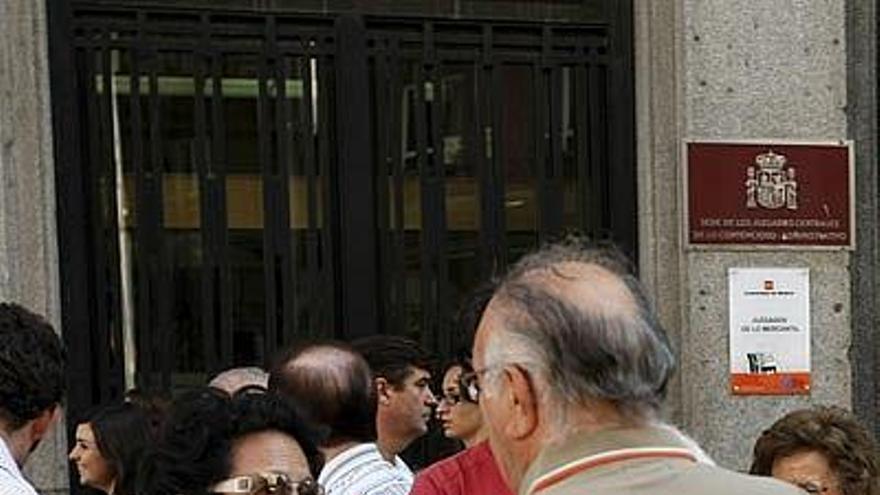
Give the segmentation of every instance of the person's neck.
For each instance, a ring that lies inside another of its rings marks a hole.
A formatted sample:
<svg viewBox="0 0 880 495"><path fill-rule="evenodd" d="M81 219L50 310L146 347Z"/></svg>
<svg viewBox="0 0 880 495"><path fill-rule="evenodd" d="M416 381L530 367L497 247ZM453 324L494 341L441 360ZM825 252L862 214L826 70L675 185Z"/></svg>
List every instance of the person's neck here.
<svg viewBox="0 0 880 495"><path fill-rule="evenodd" d="M0 436L6 445L12 457L18 466L22 467L31 451L32 442L27 433L28 429L24 427L18 429L10 432L4 425L0 425Z"/></svg>
<svg viewBox="0 0 880 495"><path fill-rule="evenodd" d="M324 456L326 461L328 462L345 451L350 449L362 443L357 441L345 441L338 443L336 443L330 446L321 447L320 450Z"/></svg>
<svg viewBox="0 0 880 495"><path fill-rule="evenodd" d="M462 441L465 447L466 448L470 448L480 443L488 438L488 430L484 427L478 430L472 435L466 438L462 438Z"/></svg>
<svg viewBox="0 0 880 495"><path fill-rule="evenodd" d="M398 454L403 451L410 442L405 442L395 438L388 438L386 437L377 439L377 446L383 458L393 464Z"/></svg>

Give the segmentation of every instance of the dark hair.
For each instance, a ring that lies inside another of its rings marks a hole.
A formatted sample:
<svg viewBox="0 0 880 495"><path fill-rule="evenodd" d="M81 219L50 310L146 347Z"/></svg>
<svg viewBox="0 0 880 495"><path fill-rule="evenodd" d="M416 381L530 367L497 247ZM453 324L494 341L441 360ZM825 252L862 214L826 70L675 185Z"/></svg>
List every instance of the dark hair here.
<svg viewBox="0 0 880 495"><path fill-rule="evenodd" d="M278 397L267 394L247 394L233 398L220 390L204 387L185 394L173 402L160 438L145 458L138 480L138 493L144 495L203 494L213 485L230 476L233 442L250 434L267 431L278 431L295 439L305 455L312 476L316 477L323 465L323 457L317 450L313 433L292 405Z"/></svg>
<svg viewBox="0 0 880 495"><path fill-rule="evenodd" d="M277 430L295 439L306 457L311 475L316 479L324 463L324 457L318 450L316 444L317 432L305 422L290 403L282 398L272 394L246 394L237 396L232 402L234 429L232 435L234 440L250 434L270 430Z"/></svg>
<svg viewBox="0 0 880 495"><path fill-rule="evenodd" d="M487 345L487 356L518 352L517 356L507 356L502 359L517 360L528 359L543 370L549 393L560 405L579 405L592 399L609 401L617 406L621 413L636 421L658 415L668 382L675 368L675 359L667 335L653 312L643 288L630 269L628 261L611 246L593 244L582 238L571 236L553 244L549 244L519 260L501 283L496 293L504 323L504 335L495 337L507 339L510 344L503 349ZM598 303L606 297L619 297L632 303L630 308L623 305L607 308ZM569 291L588 287L594 294L588 299L571 296Z"/></svg>
<svg viewBox="0 0 880 495"><path fill-rule="evenodd" d="M0 303L0 420L6 425L0 425L14 431L60 402L63 394L65 374L65 355L62 343L49 324L41 317L14 303Z"/></svg>
<svg viewBox="0 0 880 495"><path fill-rule="evenodd" d="M158 440L145 456L138 477L138 495L198 494L205 493L207 488L225 478L230 469L230 456L233 426L233 417L229 396L221 391L207 388L202 388L183 394L172 403Z"/></svg>
<svg viewBox="0 0 880 495"><path fill-rule="evenodd" d="M412 372L414 367L429 370L433 367L433 361L428 352L415 341L402 336L392 335L375 335L358 339L352 342L352 346L365 358L372 372L374 378L381 377L387 380L393 387L401 387Z"/></svg>
<svg viewBox="0 0 880 495"><path fill-rule="evenodd" d="M134 495L137 469L145 451L155 439L151 415L133 403L122 403L100 407L87 416L81 423L88 423L94 435L97 449L105 460L115 481L114 494L125 495Z"/></svg>
<svg viewBox="0 0 880 495"><path fill-rule="evenodd" d="M270 373L269 391L293 402L307 420L320 429L320 445L330 446L343 441L355 441L368 442L376 439L375 413L376 401L369 367L364 359L346 344L332 342L290 349L283 353Z"/></svg>
<svg viewBox="0 0 880 495"><path fill-rule="evenodd" d="M870 434L851 413L835 406L819 406L811 409L804 409L792 412L779 419L759 437L754 447L751 474L770 476L775 461L802 451L815 451L824 455L839 481L843 495L878 495L878 462L876 445Z"/></svg>

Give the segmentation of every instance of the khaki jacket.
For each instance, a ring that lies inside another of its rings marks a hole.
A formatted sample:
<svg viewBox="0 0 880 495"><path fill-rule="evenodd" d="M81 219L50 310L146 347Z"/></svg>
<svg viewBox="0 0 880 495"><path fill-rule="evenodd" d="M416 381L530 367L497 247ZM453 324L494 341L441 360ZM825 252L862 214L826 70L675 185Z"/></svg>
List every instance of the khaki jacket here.
<svg viewBox="0 0 880 495"><path fill-rule="evenodd" d="M572 435L563 442L544 449L528 470L519 489L519 495L746 495L752 494L783 495L804 495L795 487L770 478L745 475L695 461L695 457L675 431L667 428L647 427L642 428L611 430L601 432Z"/></svg>

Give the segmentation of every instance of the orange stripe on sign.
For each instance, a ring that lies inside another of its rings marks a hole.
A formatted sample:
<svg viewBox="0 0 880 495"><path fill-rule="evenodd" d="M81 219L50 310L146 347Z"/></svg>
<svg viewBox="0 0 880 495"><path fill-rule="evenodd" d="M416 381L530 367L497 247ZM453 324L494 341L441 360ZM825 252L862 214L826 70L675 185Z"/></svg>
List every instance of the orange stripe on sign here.
<svg viewBox="0 0 880 495"><path fill-rule="evenodd" d="M695 457L689 450L674 448L640 448L638 449L624 449L600 454L581 459L563 466L535 480L529 490L528 494L536 494L573 476L584 471L605 465L630 460L653 458L678 458L697 462Z"/></svg>

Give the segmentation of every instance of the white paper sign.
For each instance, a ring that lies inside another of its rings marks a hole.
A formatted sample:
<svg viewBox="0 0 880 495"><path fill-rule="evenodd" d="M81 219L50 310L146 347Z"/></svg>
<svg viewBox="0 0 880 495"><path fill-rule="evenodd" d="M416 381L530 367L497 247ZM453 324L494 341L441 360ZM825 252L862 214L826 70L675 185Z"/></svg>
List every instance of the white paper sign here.
<svg viewBox="0 0 880 495"><path fill-rule="evenodd" d="M809 268L730 268L728 272L729 282L729 316L731 389L734 394L759 394L772 395L807 394L810 389L810 307Z"/></svg>

